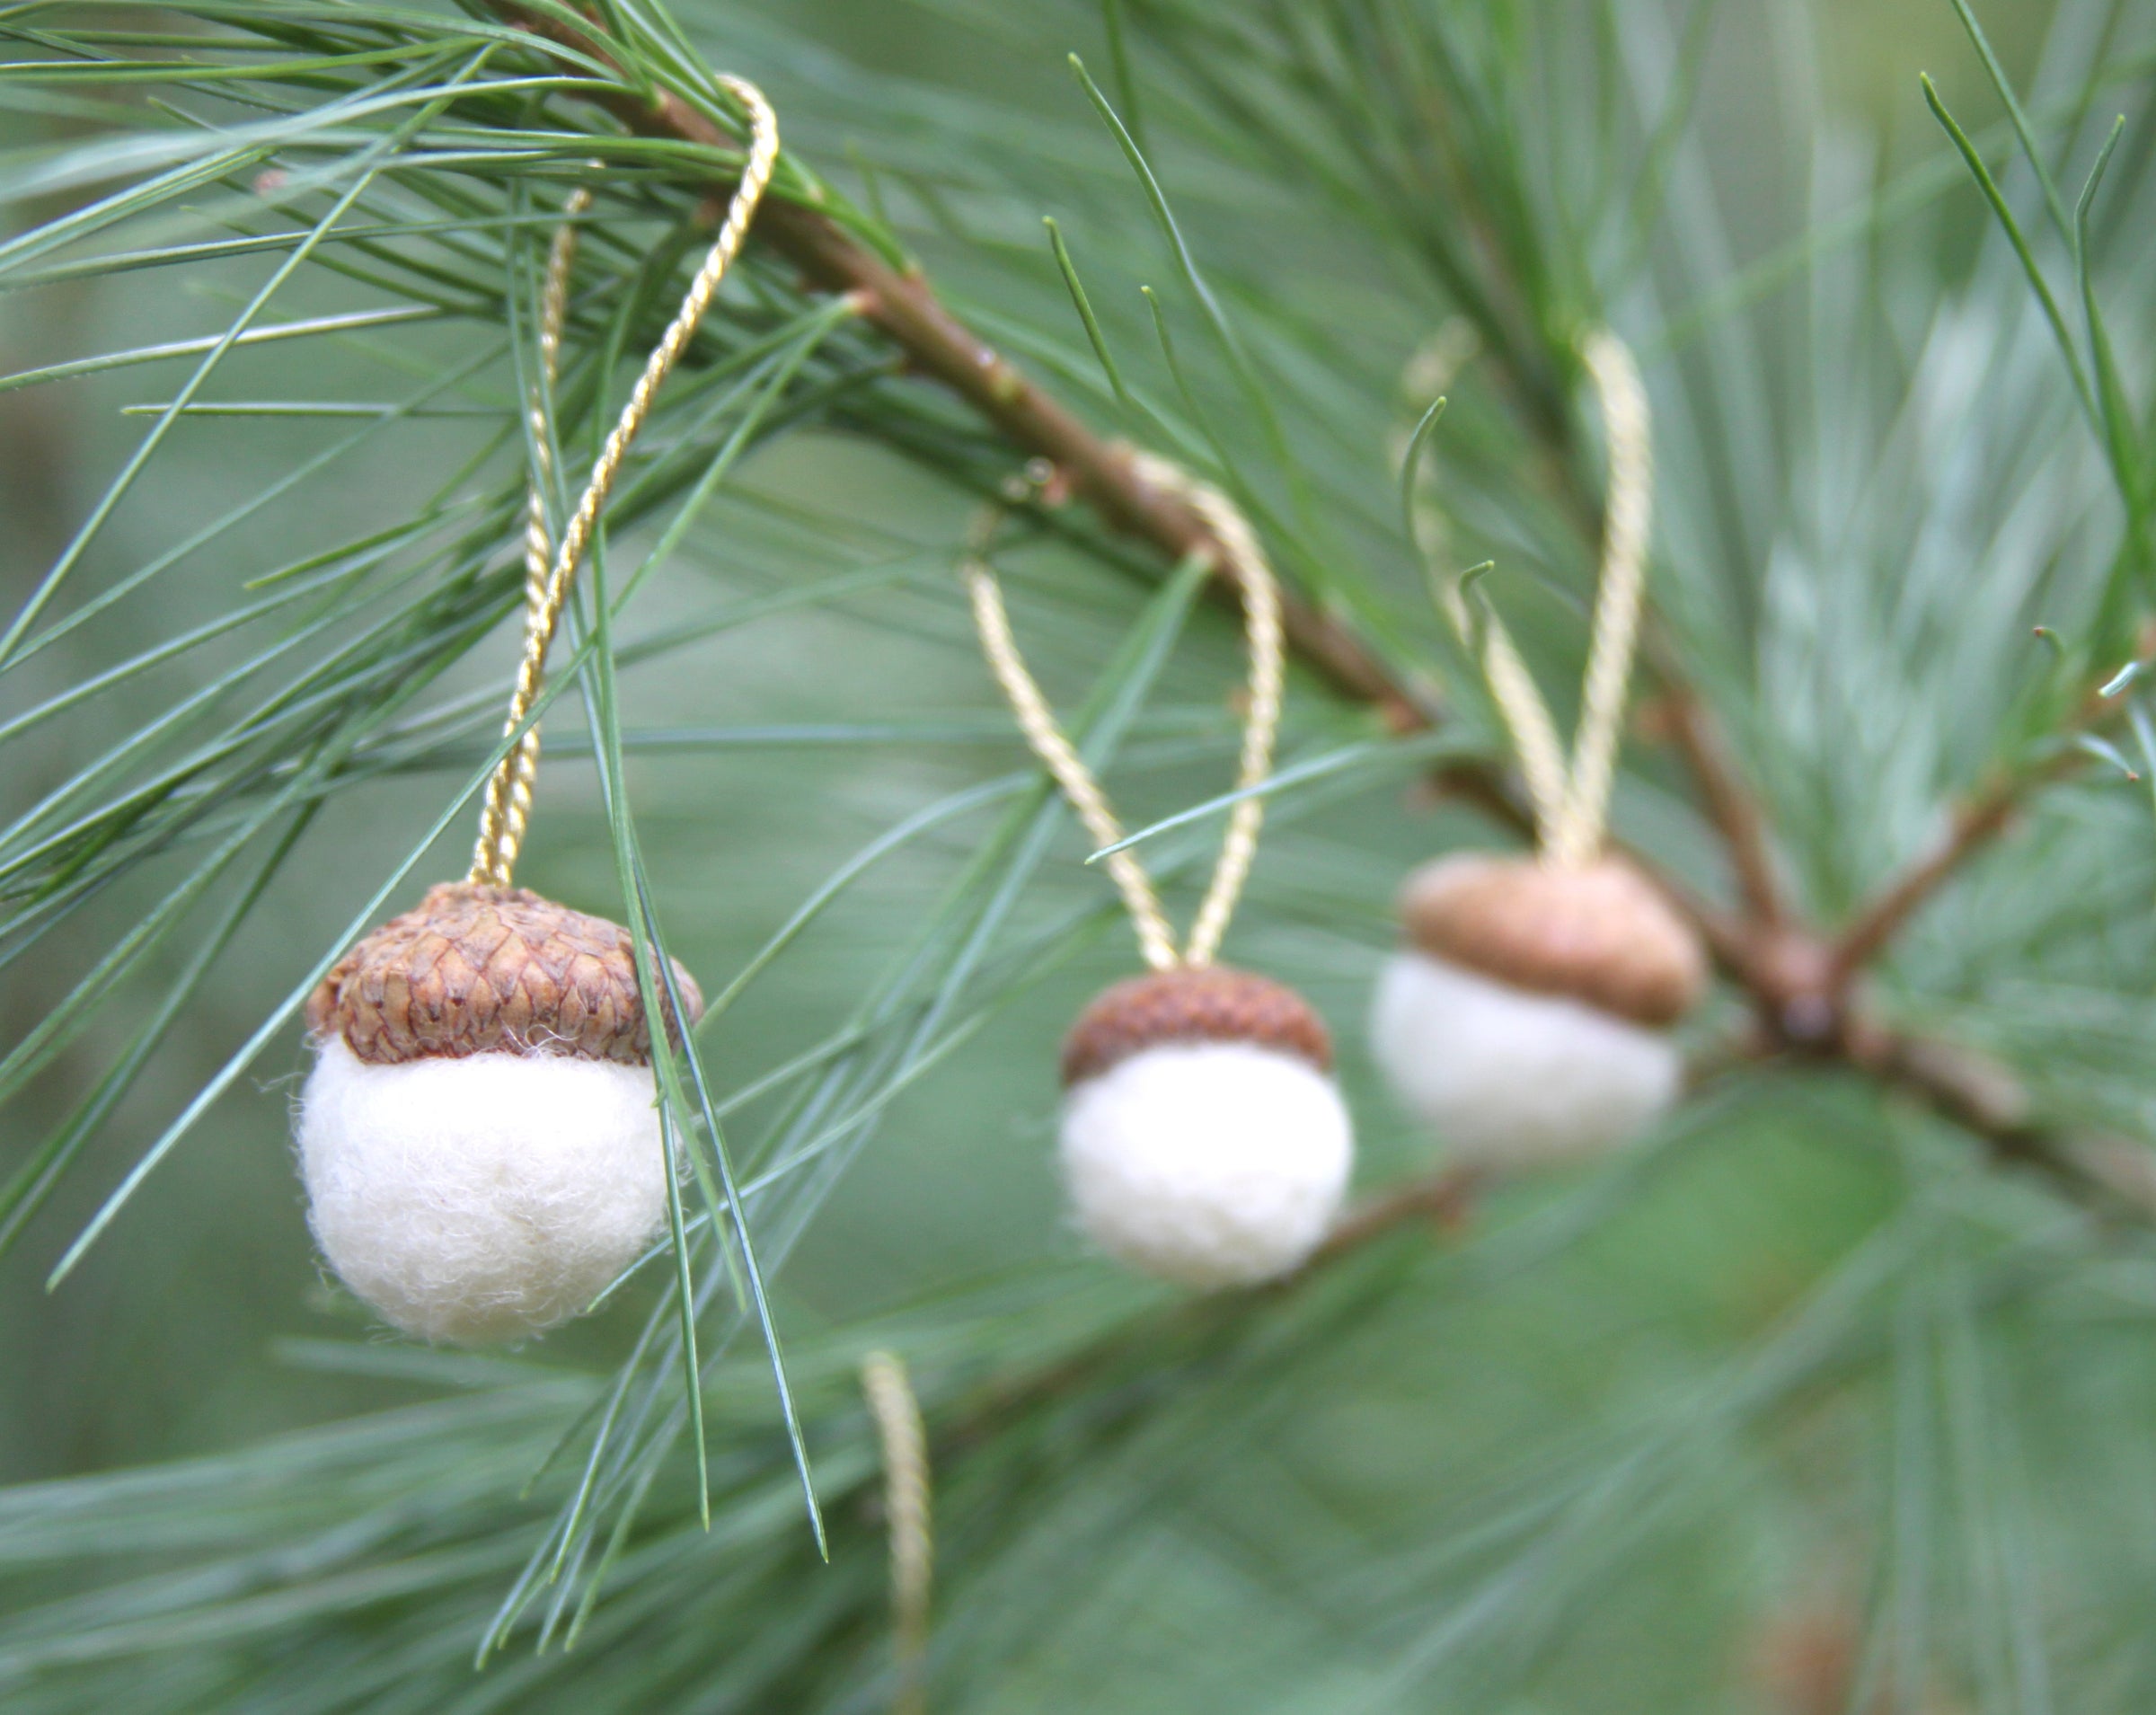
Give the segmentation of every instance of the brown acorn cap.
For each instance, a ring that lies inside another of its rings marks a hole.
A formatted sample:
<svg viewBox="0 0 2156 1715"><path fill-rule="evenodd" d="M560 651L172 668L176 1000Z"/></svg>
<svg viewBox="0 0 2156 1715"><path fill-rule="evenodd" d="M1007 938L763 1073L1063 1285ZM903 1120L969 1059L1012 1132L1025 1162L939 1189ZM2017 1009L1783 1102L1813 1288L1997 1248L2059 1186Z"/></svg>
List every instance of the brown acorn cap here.
<svg viewBox="0 0 2156 1715"><path fill-rule="evenodd" d="M1457 853L1425 866L1410 876L1401 893L1401 912L1409 940L1424 952L1515 987L1578 999L1644 1026L1671 1024L1694 1007L1709 979L1705 955L1698 938L1656 888L1630 864L1608 857L1577 867L1556 867L1533 859Z"/></svg>
<svg viewBox="0 0 2156 1715"><path fill-rule="evenodd" d="M1330 1035L1319 1016L1299 995L1277 982L1238 969L1213 966L1152 972L1112 986L1089 1005L1066 1036L1062 1055L1062 1078L1065 1088L1105 1072L1121 1061L1154 1046L1180 1042L1245 1042L1302 1058L1321 1072L1330 1071L1332 1056Z"/></svg>
<svg viewBox="0 0 2156 1715"><path fill-rule="evenodd" d="M650 1036L641 999L631 933L614 923L567 908L525 889L459 882L433 887L419 907L392 920L358 942L319 984L305 1009L308 1027L317 1036L340 1035L359 1060L378 1065L493 1052L537 1052L641 1065L650 1062ZM674 972L690 1023L701 1015L703 1000L695 984L676 961Z"/></svg>

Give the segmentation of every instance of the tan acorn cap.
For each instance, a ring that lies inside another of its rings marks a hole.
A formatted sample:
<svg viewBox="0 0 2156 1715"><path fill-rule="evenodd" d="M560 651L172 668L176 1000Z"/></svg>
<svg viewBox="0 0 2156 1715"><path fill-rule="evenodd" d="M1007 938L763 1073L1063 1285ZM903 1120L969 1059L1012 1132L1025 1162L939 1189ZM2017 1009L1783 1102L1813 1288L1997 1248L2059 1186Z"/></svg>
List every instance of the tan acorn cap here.
<svg viewBox="0 0 2156 1715"><path fill-rule="evenodd" d="M1692 1009L1704 993L1709 975L1704 951L1696 935L1639 871L1621 860L1607 857L1577 868L1560 868L1533 859L1458 853L1427 865L1411 875L1401 892L1401 913L1410 941L1428 954L1522 989L1577 998L1647 1027L1668 1025Z"/></svg>
<svg viewBox="0 0 2156 1715"><path fill-rule="evenodd" d="M1176 1042L1245 1042L1303 1058L1321 1072L1330 1071L1332 1056L1330 1035L1319 1016L1299 995L1277 982L1241 970L1213 966L1152 972L1112 986L1089 1005L1065 1039L1061 1076L1066 1087L1103 1073L1119 1062L1150 1048Z"/></svg>
<svg viewBox="0 0 2156 1715"><path fill-rule="evenodd" d="M641 1065L650 1061L650 1036L641 999L631 933L612 922L569 909L526 889L458 882L436 886L417 908L393 919L358 942L330 972L310 997L306 1011L308 1028L318 1036L338 1033L360 1060L377 1065L492 1052L536 1052ZM676 960L673 968L690 1023L703 1011L701 992Z"/></svg>

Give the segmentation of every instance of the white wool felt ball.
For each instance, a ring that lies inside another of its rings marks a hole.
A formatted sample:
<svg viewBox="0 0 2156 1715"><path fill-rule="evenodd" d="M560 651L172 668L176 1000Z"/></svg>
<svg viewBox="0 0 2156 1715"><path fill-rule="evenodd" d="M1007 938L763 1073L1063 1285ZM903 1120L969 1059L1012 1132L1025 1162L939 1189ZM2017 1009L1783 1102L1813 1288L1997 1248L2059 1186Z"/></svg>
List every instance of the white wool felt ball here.
<svg viewBox="0 0 2156 1715"><path fill-rule="evenodd" d="M1580 1001L1518 989L1419 952L1394 953L1378 984L1372 1030L1376 1056L1405 1106L1433 1127L1458 1161L1504 1171L1577 1161L1630 1140L1673 1105L1682 1087L1682 1058L1670 1039Z"/></svg>
<svg viewBox="0 0 2156 1715"><path fill-rule="evenodd" d="M432 1340L471 1346L527 1338L580 1313L653 1241L665 1217L668 1174L650 1067L549 1054L487 1053L380 1065L360 1061L340 1037L323 1040L302 1096L296 1137L313 1231L324 1255L346 1286L402 1330Z"/></svg>
<svg viewBox="0 0 2156 1715"><path fill-rule="evenodd" d="M1305 1260L1326 1233L1342 1200L1352 1162L1352 1125L1332 1080L1300 1057L1243 1042L1174 1042L1146 1048L1072 1086L1066 1096L1059 1139L1064 1175L1078 1220L1100 1248L1130 1265L1182 1285L1207 1289L1253 1284L1286 1273Z"/></svg>

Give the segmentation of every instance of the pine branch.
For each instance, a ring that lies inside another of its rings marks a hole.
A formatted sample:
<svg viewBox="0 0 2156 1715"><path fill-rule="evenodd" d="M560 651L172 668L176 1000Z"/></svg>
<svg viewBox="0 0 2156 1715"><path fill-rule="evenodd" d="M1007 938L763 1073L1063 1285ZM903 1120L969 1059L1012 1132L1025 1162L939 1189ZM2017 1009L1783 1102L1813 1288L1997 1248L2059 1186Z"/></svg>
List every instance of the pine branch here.
<svg viewBox="0 0 2156 1715"><path fill-rule="evenodd" d="M826 213L774 197L761 215L759 233L823 289L849 296L860 314L905 350L915 369L947 385L1020 448L1051 462L1065 491L1090 503L1110 526L1149 543L1170 560L1217 555L1207 529L1188 504L1144 481L1127 445L1104 439L954 316L918 273L900 273ZM1713 818L1727 838L1748 907L1763 923L1780 920L1762 819L1710 733L1695 694L1683 685L1669 651L1663 649L1657 670L1684 712L1677 737ZM1434 726L1437 714L1346 627L1287 590L1284 621L1292 649L1337 690L1377 710L1390 729L1403 735ZM687 104L663 89L646 101L623 86L590 96L632 130L726 151L733 141ZM1546 404L1524 413L1544 453L1545 467L1569 515L1591 542L1600 535L1601 503L1579 470L1571 429L1563 412ZM1518 832L1533 824L1499 770L1459 762L1440 772L1440 785ZM507 0L488 0L502 19L585 60L619 67L597 39ZM1664 882L1741 979L1740 936L1726 921ZM1521 378L1521 398L1543 398L1548 389ZM1215 588L1234 601L1233 588L1216 580Z"/></svg>
<svg viewBox="0 0 2156 1715"><path fill-rule="evenodd" d="M2053 1136L1998 1094L2002 1074L1937 1041L1884 1032L1851 1013L1848 996L1854 976L1880 954L1924 901L2008 822L2023 796L2076 761L2072 754L1984 790L1959 811L1943 844L1886 889L1832 941L1797 921L1774 871L1769 819L1736 770L1673 649L1659 641L1651 651L1671 742L1692 775L1702 809L1727 850L1742 908L1735 916L1701 902L1649 865L1644 866L1704 936L1722 969L1748 994L1772 1048L1837 1058L1918 1098L1985 1142L1997 1160L2037 1168L2077 1200L2130 1209L2156 1223L2156 1198L2099 1164L2109 1158ZM1110 527L1147 543L1170 560L1221 559L1204 523L1187 503L1144 481L1128 446L1101 438L951 313L918 272L901 272L818 208L773 197L758 232L820 288L847 296L860 315L905 351L914 369L949 386L1016 447L1054 467L1053 491L1085 500ZM1429 729L1437 714L1346 625L1291 594L1284 617L1292 649L1339 693L1373 706L1397 734ZM1507 344L1496 358L1562 510L1590 546L1600 540L1602 504L1568 415L1553 403L1548 377L1520 372ZM1463 1219L1468 1188L1449 1175L1411 1182L1350 1217L1320 1255L1328 1260L1415 1218ZM663 89L645 100L623 82L588 94L632 131L726 152L733 141L694 108ZM1472 762L1448 765L1439 783L1516 830L1530 823L1501 772ZM580 60L621 69L597 38L508 0L487 0L500 17ZM1215 592L1234 601L1233 589L1215 578Z"/></svg>
<svg viewBox="0 0 2156 1715"><path fill-rule="evenodd" d="M847 296L861 316L903 349L915 369L951 388L1019 449L1050 462L1063 488L1089 503L1111 527L1149 543L1171 561L1201 557L1221 568L1215 588L1237 600L1224 558L1203 521L1187 502L1142 479L1128 446L1101 438L951 314L920 274L898 271L825 212L774 195L759 217L758 233L823 290ZM1294 651L1342 694L1374 707L1395 733L1417 731L1435 724L1435 713L1349 630L1292 592L1285 592L1283 623ZM588 95L632 131L725 151L734 141L679 98L662 89L645 101L623 79L620 87ZM503 20L582 59L621 70L600 40L508 0L488 0Z"/></svg>
<svg viewBox="0 0 2156 1715"><path fill-rule="evenodd" d="M2072 1158L2020 1117L2007 1125L1967 1064L1937 1044L1885 1037L1851 1012L1852 981L1968 856L1998 834L2025 795L2074 764L2072 752L1986 787L1957 812L1947 840L1884 890L1832 941L1798 921L1776 879L1769 819L1734 767L1674 650L1662 639L1651 645L1669 739L1692 779L1701 809L1726 849L1740 906L1734 914L1703 903L1658 872L1656 878L1706 937L1722 968L1751 998L1772 1048L1836 1057L1916 1093L2013 1159ZM903 271L821 208L774 197L762 216L757 234L902 350L915 371L937 380L974 408L1015 448L1054 467L1050 493L1084 499L1108 526L1145 543L1171 561L1218 557L1203 520L1183 499L1144 481L1128 446L1100 436L951 314L918 272ZM633 132L730 157L734 140L694 105L662 89L646 95L597 34L512 0L487 0L501 19L548 46L579 78L575 95L596 103ZM1515 339L1495 341L1493 359L1536 455L1536 468L1582 540L1593 549L1602 530L1600 484L1554 376ZM1344 695L1371 706L1398 733L1432 727L1438 712L1340 620L1292 597L1286 617L1290 641L1302 659ZM1528 821L1500 770L1472 761L1448 765L1440 783L1515 829ZM1343 1233L1454 1208L1453 1189L1417 1184L1386 1200L1393 1214L1362 1212ZM1482 253L1502 273L1503 248L1492 243ZM594 65L612 72L612 86L588 77ZM730 188L720 166L714 194Z"/></svg>

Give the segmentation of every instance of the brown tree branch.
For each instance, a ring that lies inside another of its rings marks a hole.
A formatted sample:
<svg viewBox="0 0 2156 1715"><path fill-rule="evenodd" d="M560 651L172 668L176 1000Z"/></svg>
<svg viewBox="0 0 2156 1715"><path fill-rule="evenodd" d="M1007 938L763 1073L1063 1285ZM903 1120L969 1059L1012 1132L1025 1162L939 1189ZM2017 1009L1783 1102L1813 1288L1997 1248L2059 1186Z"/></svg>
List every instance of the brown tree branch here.
<svg viewBox="0 0 2156 1715"><path fill-rule="evenodd" d="M2156 1224L2156 1151L2126 1139L2075 1135L2046 1125L2036 1116L2026 1090L2011 1072L1979 1054L1931 1039L1860 1024L1851 1030L1844 1052L1849 1061L1890 1087L1904 1092L1982 1143L1996 1162L2039 1175L2069 1198L2102 1215Z"/></svg>
<svg viewBox="0 0 2156 1715"><path fill-rule="evenodd" d="M1085 1392L1137 1351L1152 1359L1172 1337L1208 1337L1224 1330L1251 1307L1269 1302L1388 1235L1420 1225L1451 1237L1462 1233L1484 1177L1474 1170L1445 1166L1375 1195L1348 1210L1309 1258L1290 1275L1261 1285L1181 1299L1131 1325L1119 1325L1043 1368L992 1382L935 1435L939 1457L961 1455L1013 1416L1065 1394Z"/></svg>
<svg viewBox="0 0 2156 1715"><path fill-rule="evenodd" d="M1931 897L1975 853L2007 830L2022 803L2042 787L2078 771L2083 760L2079 752L2064 751L2037 767L1996 777L1952 810L1948 828L1935 846L1885 887L1850 920L1834 942L1833 956L1836 978L1844 984L1878 957Z"/></svg>
<svg viewBox="0 0 2156 1715"><path fill-rule="evenodd" d="M1948 832L1932 849L1878 893L1845 926L1833 948L1835 978L1845 983L1878 955L1923 905L1978 847L1993 838L2008 826L2030 782L2020 778L1994 782L1953 810Z"/></svg>
<svg viewBox="0 0 2156 1715"><path fill-rule="evenodd" d="M1854 915L1837 939L1834 955L1836 973L1843 984L1877 957L1930 898L1975 853L2010 827L2019 805L2044 787L2078 773L2087 759L2082 750L2064 747L2036 765L1998 773L1952 811L1947 833L1932 849L1886 885ZM2061 736L2070 739L2091 732L2116 718L2122 707L2099 684L2088 685L2063 728ZM2156 658L2156 636L2144 625L2135 657L2142 664Z"/></svg>
<svg viewBox="0 0 2156 1715"><path fill-rule="evenodd" d="M1456 1233L1464 1227L1486 1176L1468 1166L1449 1166L1379 1193L1354 1207L1341 1218L1303 1269L1303 1273L1319 1269L1395 1230L1421 1224L1444 1233Z"/></svg>
<svg viewBox="0 0 2156 1715"><path fill-rule="evenodd" d="M1726 847L1746 918L1759 931L1780 929L1789 918L1773 862L1766 820L1757 801L1736 769L1719 736L1711 729L1701 702L1664 648L1654 650L1654 665L1664 687L1656 712L1698 787L1705 813Z"/></svg>
<svg viewBox="0 0 2156 1715"><path fill-rule="evenodd" d="M849 297L861 315L904 349L915 368L965 399L1012 445L1051 464L1070 492L1088 502L1109 526L1150 544L1171 561L1205 556L1224 570L1227 562L1199 516L1184 499L1144 480L1128 446L1099 436L948 311L920 274L897 270L821 210L785 199L774 190L758 216L756 235L791 260L817 288ZM1283 624L1295 653L1344 694L1374 707L1394 732L1412 732L1434 724L1434 713L1350 631L1291 591L1283 591ZM579 92L634 132L729 151L738 146L700 112L666 90L643 99L624 78L619 89ZM493 0L493 8L508 23L618 72L619 66L597 38L507 0Z"/></svg>

